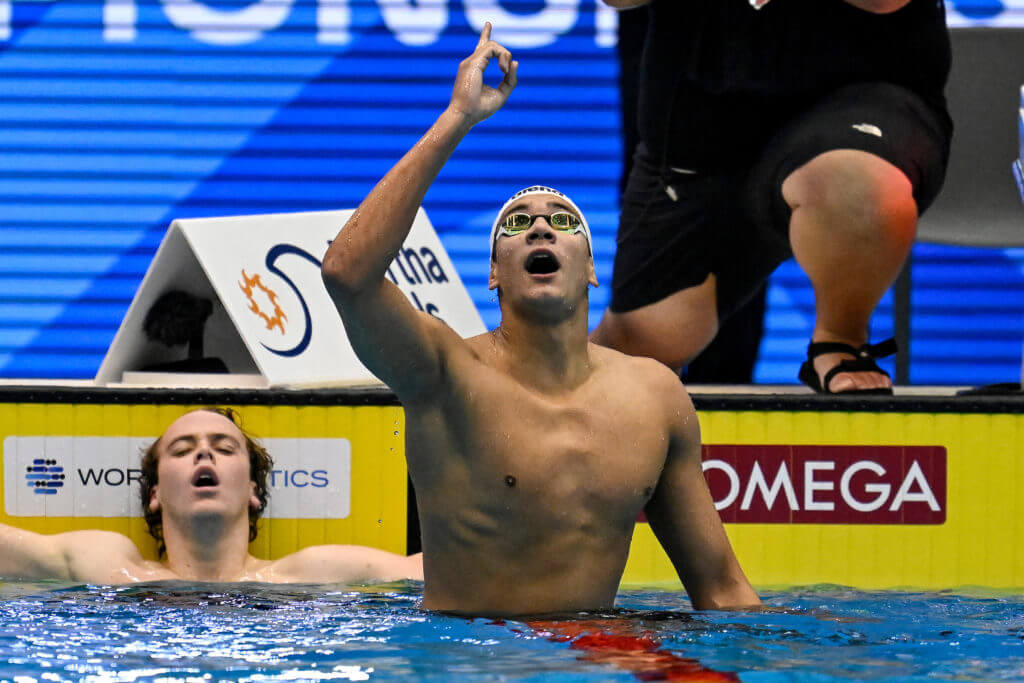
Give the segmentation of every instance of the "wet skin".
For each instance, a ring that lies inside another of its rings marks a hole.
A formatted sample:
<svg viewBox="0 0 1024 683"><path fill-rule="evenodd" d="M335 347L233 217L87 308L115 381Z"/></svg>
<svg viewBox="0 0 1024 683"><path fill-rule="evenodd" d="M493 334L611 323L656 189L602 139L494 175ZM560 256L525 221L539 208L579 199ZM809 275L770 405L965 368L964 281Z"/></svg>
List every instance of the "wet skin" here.
<svg viewBox="0 0 1024 683"><path fill-rule="evenodd" d="M628 356L588 343L587 292L597 282L586 236L555 231L542 216L568 209L554 193L526 194L507 210L538 216L526 232L498 237L488 285L500 292L501 325L493 332L464 340L441 320L416 310L397 286L386 278L387 268L405 240L428 188L470 128L499 110L517 84L517 63L506 48L490 40L491 27L486 23L475 51L460 64L450 104L431 128L369 194L332 243L324 257L322 275L357 355L401 400L406 416L406 455L416 491L424 551L424 608L476 615L525 615L611 607L625 563L636 517L644 510L697 607L753 605L759 602L735 560L701 471L699 429L694 408L676 375L656 361ZM493 59L505 76L496 88L485 85L482 78Z"/></svg>
<svg viewBox="0 0 1024 683"><path fill-rule="evenodd" d="M553 340L573 333L586 313L588 284L597 284L585 236L555 231L540 217L526 233L499 237L490 282L502 290L503 325L492 333L452 343L442 383L422 401L405 401L409 466L417 492L424 544L426 585L424 605L434 609L472 613L511 614L572 611L612 606L626 560L635 520L656 489L670 449L692 452L700 443L696 417L676 377L654 361L626 356L579 340L577 349L566 355ZM542 214L567 208L550 195L533 195L506 211ZM556 271L532 274L526 265L541 251L558 262Z"/></svg>
<svg viewBox="0 0 1024 683"><path fill-rule="evenodd" d="M309 547L275 560L258 559L249 553L249 510L258 506L245 437L234 423L224 416L204 409L186 413L171 425L157 443L157 480L149 504L151 510L160 510L168 556L164 562L145 559L133 541L122 534L97 530L75 531L47 536L0 524L0 577L30 579L57 579L109 585L165 580L291 582L342 582L423 577L420 556L406 557L371 548L335 545Z"/></svg>
<svg viewBox="0 0 1024 683"><path fill-rule="evenodd" d="M452 360L452 377L434 405L406 405L408 460L417 493L425 552L425 606L435 609L494 614L561 612L612 606L625 563L635 521L658 483L672 435L664 406L649 403L646 384L624 381L615 367L627 363L632 376L652 375L651 369L607 355L598 346L592 349L593 374L579 386L556 396L546 395L504 373L501 345L489 335L471 340L465 353Z"/></svg>

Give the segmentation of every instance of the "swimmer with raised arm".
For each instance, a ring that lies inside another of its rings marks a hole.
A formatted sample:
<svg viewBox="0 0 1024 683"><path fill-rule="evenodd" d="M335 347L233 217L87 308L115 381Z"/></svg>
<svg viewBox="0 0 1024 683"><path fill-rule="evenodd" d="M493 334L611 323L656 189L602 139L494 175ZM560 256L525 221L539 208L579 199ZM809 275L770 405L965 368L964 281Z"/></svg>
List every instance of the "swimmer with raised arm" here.
<svg viewBox="0 0 1024 683"><path fill-rule="evenodd" d="M43 535L0 524L0 578L37 580L54 579L108 585L161 580L180 580L210 582L341 583L422 578L421 555L405 557L373 548L337 545L311 546L276 560L258 559L248 552L248 543L256 538L256 523L268 500L267 478L273 463L266 450L239 427L235 413L227 409L200 409L181 416L149 447L143 457L142 501L149 530L159 544L159 556L166 554L166 561L146 560L129 537L111 531L89 530Z"/></svg>
<svg viewBox="0 0 1024 683"><path fill-rule="evenodd" d="M490 286L498 290L502 319L496 330L464 340L440 320L416 310L384 273L407 235L427 189L469 129L501 108L516 85L517 64L507 49L491 40L488 23L473 54L460 64L450 104L422 139L397 163L364 201L328 249L322 274L360 360L395 391L405 408L407 459L417 496L424 551L424 608L467 614L523 615L607 608L613 606L638 513L644 510L697 609L759 605L759 600L739 566L712 501L701 469L699 428L694 408L675 374L654 360L632 357L587 342L588 285L596 285L590 233L583 214L565 195L546 187L519 191L500 211L492 231ZM483 83L484 70L495 59L505 77L495 89Z"/></svg>

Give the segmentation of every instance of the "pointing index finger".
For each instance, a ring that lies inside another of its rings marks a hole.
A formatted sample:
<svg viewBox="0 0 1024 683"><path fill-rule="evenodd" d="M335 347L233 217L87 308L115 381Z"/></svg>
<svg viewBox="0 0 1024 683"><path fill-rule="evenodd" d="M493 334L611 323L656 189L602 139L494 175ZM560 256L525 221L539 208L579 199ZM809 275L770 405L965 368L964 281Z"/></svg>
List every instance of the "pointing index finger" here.
<svg viewBox="0 0 1024 683"><path fill-rule="evenodd" d="M491 40L491 33L492 27L490 22L485 22L483 29L482 29L478 43L478 48L484 45Z"/></svg>

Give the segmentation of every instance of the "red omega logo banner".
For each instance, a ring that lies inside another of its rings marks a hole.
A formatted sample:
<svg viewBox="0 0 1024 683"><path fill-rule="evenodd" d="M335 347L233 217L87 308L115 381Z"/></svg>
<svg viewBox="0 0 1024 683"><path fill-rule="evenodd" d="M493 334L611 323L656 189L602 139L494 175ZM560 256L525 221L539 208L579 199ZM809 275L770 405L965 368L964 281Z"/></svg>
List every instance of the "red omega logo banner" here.
<svg viewBox="0 0 1024 683"><path fill-rule="evenodd" d="M796 446L774 445L705 445L702 450L704 473L720 516L726 523L900 524L943 524L946 519L947 450L940 446Z"/></svg>

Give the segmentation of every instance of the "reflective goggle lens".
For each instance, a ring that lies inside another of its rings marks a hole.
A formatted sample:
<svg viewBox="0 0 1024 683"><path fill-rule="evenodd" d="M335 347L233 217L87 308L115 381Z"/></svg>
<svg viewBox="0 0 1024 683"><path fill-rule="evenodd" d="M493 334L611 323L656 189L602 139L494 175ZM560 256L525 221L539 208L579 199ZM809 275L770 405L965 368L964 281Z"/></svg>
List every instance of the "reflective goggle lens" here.
<svg viewBox="0 0 1024 683"><path fill-rule="evenodd" d="M514 213L506 216L503 226L506 232L513 234L521 232L530 228L536 218L545 218L551 227L563 231L577 230L581 225L581 221L576 215L566 212L559 212L549 215L532 215L524 213Z"/></svg>
<svg viewBox="0 0 1024 683"><path fill-rule="evenodd" d="M570 213L564 212L559 212L551 215L548 220L551 225L557 229L563 230L567 230L579 228L581 224L580 218Z"/></svg>
<svg viewBox="0 0 1024 683"><path fill-rule="evenodd" d="M513 232L520 232L526 230L531 226L532 222L531 216L528 214L519 213L506 216L503 227L508 231Z"/></svg>

